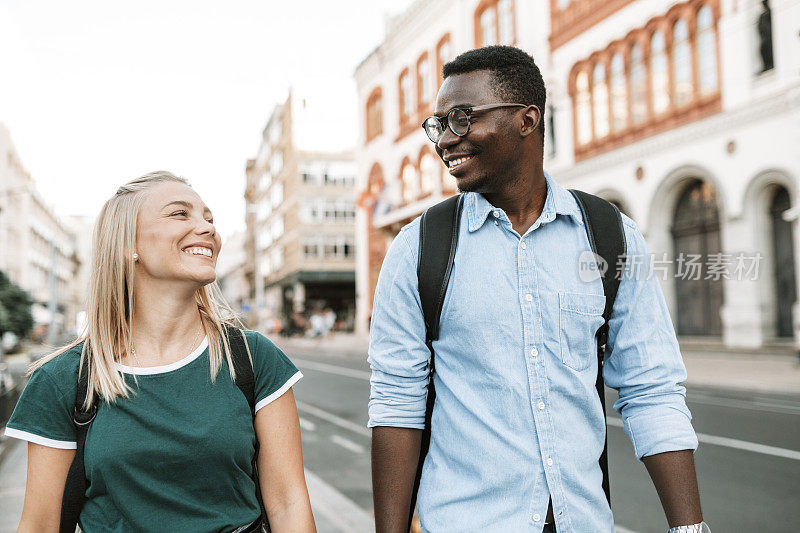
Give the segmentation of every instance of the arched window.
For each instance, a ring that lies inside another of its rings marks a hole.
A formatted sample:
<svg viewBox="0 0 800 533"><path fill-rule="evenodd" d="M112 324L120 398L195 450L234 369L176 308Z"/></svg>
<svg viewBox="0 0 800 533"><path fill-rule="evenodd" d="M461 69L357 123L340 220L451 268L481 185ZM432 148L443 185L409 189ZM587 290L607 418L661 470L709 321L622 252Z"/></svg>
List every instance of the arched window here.
<svg viewBox="0 0 800 533"><path fill-rule="evenodd" d="M430 63L427 53L422 56L418 62L417 69L418 104L421 106L432 101L434 89L432 84L433 80Z"/></svg>
<svg viewBox="0 0 800 533"><path fill-rule="evenodd" d="M595 137L599 139L605 137L609 131L609 117L608 86L606 80L605 64L599 63L594 67L593 74L593 103L594 129Z"/></svg>
<svg viewBox="0 0 800 533"><path fill-rule="evenodd" d="M370 95L367 101L366 108L366 138L367 142L382 133L382 92L381 88L376 88Z"/></svg>
<svg viewBox="0 0 800 533"><path fill-rule="evenodd" d="M514 41L514 22L512 4L512 0L499 0L497 5L498 19L499 44L506 45L511 45Z"/></svg>
<svg viewBox="0 0 800 533"><path fill-rule="evenodd" d="M617 53L612 57L611 64L611 87L612 129L615 131L621 131L627 126L628 110L628 103L626 83L624 58L621 53Z"/></svg>
<svg viewBox="0 0 800 533"><path fill-rule="evenodd" d="M660 31L655 31L651 38L650 70L652 87L652 102L653 114L658 115L663 113L669 108L669 85L668 68L664 34Z"/></svg>
<svg viewBox="0 0 800 533"><path fill-rule="evenodd" d="M586 71L581 71L576 78L576 120L578 133L577 136L578 144L582 145L586 144L592 140L592 128L591 101L589 87L588 75Z"/></svg>
<svg viewBox="0 0 800 533"><path fill-rule="evenodd" d="M717 68L717 59L716 40L713 11L707 4L698 11L697 18L697 25L696 44L700 95L706 95L714 92L718 89Z"/></svg>
<svg viewBox="0 0 800 533"><path fill-rule="evenodd" d="M494 6L487 7L489 8L484 9L479 18L480 24L480 37L481 39L480 46L497 45L497 27L496 16L497 14Z"/></svg>
<svg viewBox="0 0 800 533"><path fill-rule="evenodd" d="M683 19L679 19L673 26L673 52L672 56L673 66L673 97L675 105L679 106L687 104L692 100L693 92L692 67L691 47L687 23Z"/></svg>
<svg viewBox="0 0 800 533"><path fill-rule="evenodd" d="M439 180L439 174L441 167L432 154L426 151L420 158L420 170L421 192L423 196L434 192L437 187L437 183Z"/></svg>
<svg viewBox="0 0 800 533"><path fill-rule="evenodd" d="M647 84L646 69L641 45L636 44L631 48L630 57L630 75L631 97L631 105L632 121L635 123L640 123L646 120L648 114L647 93Z"/></svg>
<svg viewBox="0 0 800 533"><path fill-rule="evenodd" d="M415 201L419 196L419 177L416 169L410 162L406 162L402 169L402 193L403 203L409 203Z"/></svg>
<svg viewBox="0 0 800 533"><path fill-rule="evenodd" d="M451 60L452 51L451 48L450 38L449 34L443 37L438 43L436 53L436 62L437 60L436 69L437 69L436 76L439 85L441 84L442 76L442 69L444 65Z"/></svg>
<svg viewBox="0 0 800 533"><path fill-rule="evenodd" d="M412 80L407 69L401 74L399 82L401 113L401 120L404 122L410 118L414 110L413 105L413 97Z"/></svg>

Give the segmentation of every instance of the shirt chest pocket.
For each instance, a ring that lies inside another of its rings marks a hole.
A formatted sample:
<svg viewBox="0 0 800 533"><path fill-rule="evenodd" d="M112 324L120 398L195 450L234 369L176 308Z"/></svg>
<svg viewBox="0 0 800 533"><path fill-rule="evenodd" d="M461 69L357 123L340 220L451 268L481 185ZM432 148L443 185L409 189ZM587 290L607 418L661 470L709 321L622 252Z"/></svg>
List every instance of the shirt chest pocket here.
<svg viewBox="0 0 800 533"><path fill-rule="evenodd" d="M563 293L559 292L559 332L560 358L563 364L577 371L582 371L589 367L597 355L596 332L604 322L602 315L605 305L605 296L596 294L570 293Z"/></svg>

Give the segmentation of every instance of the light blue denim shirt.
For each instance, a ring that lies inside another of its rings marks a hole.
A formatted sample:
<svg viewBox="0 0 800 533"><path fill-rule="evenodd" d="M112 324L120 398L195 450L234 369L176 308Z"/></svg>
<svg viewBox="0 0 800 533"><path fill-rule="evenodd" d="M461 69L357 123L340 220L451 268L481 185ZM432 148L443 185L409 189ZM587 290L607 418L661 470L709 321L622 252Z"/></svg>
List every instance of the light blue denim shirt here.
<svg viewBox="0 0 800 533"><path fill-rule="evenodd" d="M604 443L605 419L595 385L597 370L595 332L602 323L605 298L600 278L583 282L578 269L580 253L590 249L580 209L571 195L547 175L548 192L541 216L522 237L513 230L508 216L477 193L466 193L455 262L442 313L439 340L435 342L437 396L432 417L432 437L422 476L417 508L426 532L479 531L507 532L542 531L550 497L559 532L613 532L613 518L601 486L602 475L598 462ZM637 457L698 447L681 383L687 376L657 277L636 271L636 260L628 263L613 310L604 376L607 385L620 391L615 406L633 443ZM428 351L417 283L419 218L399 232L386 255L375 292L369 358L372 369L369 426L424 427ZM628 256L646 257L648 248L632 220L623 216Z"/></svg>

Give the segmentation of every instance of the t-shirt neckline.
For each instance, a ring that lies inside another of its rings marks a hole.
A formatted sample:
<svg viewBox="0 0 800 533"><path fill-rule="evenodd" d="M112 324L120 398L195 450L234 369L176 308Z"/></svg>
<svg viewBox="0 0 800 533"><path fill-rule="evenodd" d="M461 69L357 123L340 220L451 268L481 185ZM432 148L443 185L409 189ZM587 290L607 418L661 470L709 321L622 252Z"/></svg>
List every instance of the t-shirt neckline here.
<svg viewBox="0 0 800 533"><path fill-rule="evenodd" d="M208 339L206 335L203 339L198 347L187 356L170 364L166 365L147 367L136 367L124 365L115 362L116 369L126 374L145 375L150 375L161 374L173 371L187 365L199 357L205 350L208 346Z"/></svg>

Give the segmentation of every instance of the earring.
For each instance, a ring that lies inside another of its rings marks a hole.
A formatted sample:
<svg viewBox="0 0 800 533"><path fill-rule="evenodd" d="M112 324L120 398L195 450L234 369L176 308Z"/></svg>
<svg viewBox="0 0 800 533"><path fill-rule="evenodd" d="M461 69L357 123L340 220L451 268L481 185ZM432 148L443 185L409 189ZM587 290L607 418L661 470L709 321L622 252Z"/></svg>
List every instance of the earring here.
<svg viewBox="0 0 800 533"><path fill-rule="evenodd" d="M133 259L134 261L138 261L139 257L137 253L133 253Z"/></svg>

